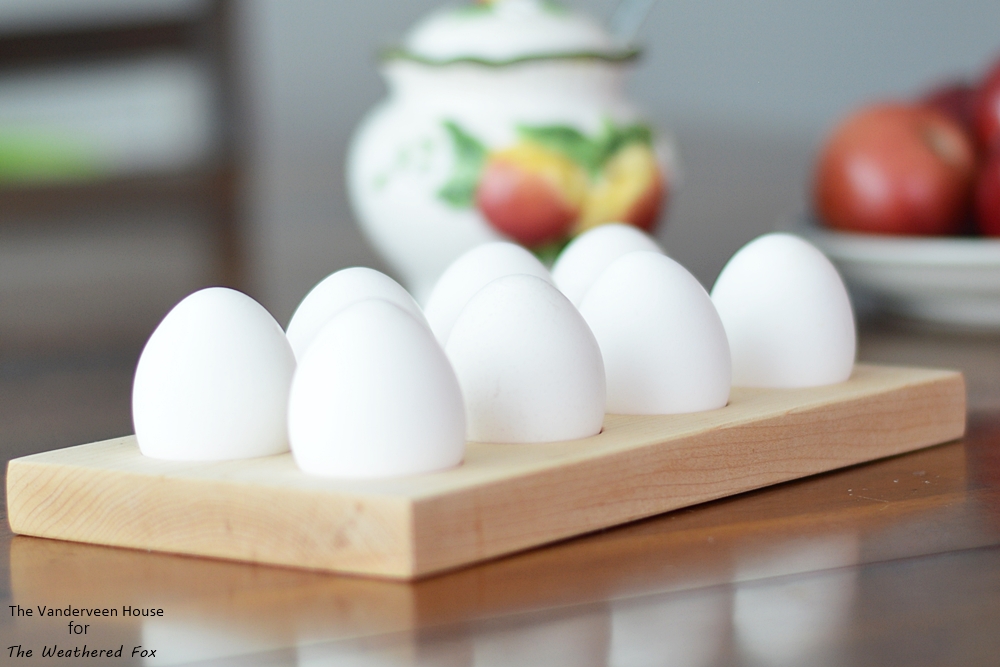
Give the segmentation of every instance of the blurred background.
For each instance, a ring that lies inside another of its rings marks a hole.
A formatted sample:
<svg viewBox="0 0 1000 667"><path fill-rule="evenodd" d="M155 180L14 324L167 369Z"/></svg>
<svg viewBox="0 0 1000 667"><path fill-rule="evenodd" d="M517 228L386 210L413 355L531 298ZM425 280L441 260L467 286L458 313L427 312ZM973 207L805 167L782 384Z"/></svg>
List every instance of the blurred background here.
<svg viewBox="0 0 1000 667"><path fill-rule="evenodd" d="M1 0L0 5L0 421L8 454L131 432L128 399L132 370L145 339L170 307L196 288L220 283L242 289L262 302L284 326L307 289L332 271L354 264L386 269L356 228L344 188L344 156L354 126L386 94L374 54L395 42L416 19L440 3L435 0L370 0L363 3L308 0ZM630 80L630 93L657 126L673 135L680 152L681 180L659 235L669 252L709 287L727 258L742 244L805 208L814 155L828 128L843 114L870 99L913 96L952 77L976 77L1000 52L1000 3L990 0L943 3L923 0L709 1L683 3L663 0L655 4L638 37L645 51ZM617 0L579 0L566 3L604 19L613 13ZM886 344L880 356L893 358L895 347Z"/></svg>

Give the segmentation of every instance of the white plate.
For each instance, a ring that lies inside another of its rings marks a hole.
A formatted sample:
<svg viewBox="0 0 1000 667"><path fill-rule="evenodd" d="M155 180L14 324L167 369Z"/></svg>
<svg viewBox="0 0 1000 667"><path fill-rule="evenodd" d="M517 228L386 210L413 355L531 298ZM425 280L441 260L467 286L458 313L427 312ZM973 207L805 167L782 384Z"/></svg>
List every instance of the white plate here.
<svg viewBox="0 0 1000 667"><path fill-rule="evenodd" d="M983 329L1000 330L1000 240L966 237L916 237L884 236L839 232L821 228L808 218L804 218L792 229L812 242L830 257L840 271L859 306L877 309L918 320Z"/></svg>

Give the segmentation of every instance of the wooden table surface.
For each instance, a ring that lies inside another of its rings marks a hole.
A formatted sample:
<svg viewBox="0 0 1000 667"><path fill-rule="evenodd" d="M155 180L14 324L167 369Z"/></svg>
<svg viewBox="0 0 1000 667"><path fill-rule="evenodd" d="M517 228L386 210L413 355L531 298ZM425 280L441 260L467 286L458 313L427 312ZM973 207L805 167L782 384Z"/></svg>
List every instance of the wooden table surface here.
<svg viewBox="0 0 1000 667"><path fill-rule="evenodd" d="M971 414L964 440L711 503L410 584L372 580L12 536L4 523L0 540L0 560L10 579L1 578L0 633L5 664L22 664L7 646L34 650L28 665L77 663L73 659L41 658L42 647L123 648L123 658L79 658L87 664L338 665L997 665L1000 656L1000 337L920 332L883 324L862 331L862 360L962 368L967 374ZM5 459L43 446L23 424L32 405L43 404L37 429L58 437L56 412L60 406L45 402L58 385L62 402L74 402L73 373L49 369L58 380L9 370L0 375L0 407L0 425ZM128 362L118 369L84 365L76 374L79 401L89 401L87 435L116 425L127 412ZM38 607L115 608L118 618L38 617ZM163 609L162 617L121 617L125 607ZM95 387L106 388L106 423L96 413ZM157 652L154 659L128 656L139 645ZM70 624L89 625L85 634L70 634ZM17 605L35 610L32 617L15 615Z"/></svg>

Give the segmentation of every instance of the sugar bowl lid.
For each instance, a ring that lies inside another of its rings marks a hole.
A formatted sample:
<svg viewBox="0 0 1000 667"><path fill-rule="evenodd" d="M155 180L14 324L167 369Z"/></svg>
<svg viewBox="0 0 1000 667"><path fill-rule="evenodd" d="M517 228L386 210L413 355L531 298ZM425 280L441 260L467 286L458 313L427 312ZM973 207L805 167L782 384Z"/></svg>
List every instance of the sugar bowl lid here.
<svg viewBox="0 0 1000 667"><path fill-rule="evenodd" d="M481 0L473 3L442 8L421 19L407 34L401 47L384 52L385 59L406 59L432 65L443 65L462 62L499 66L534 60L571 59L630 60L638 55L638 49L618 47L606 28L587 15L573 11L551 0Z"/></svg>

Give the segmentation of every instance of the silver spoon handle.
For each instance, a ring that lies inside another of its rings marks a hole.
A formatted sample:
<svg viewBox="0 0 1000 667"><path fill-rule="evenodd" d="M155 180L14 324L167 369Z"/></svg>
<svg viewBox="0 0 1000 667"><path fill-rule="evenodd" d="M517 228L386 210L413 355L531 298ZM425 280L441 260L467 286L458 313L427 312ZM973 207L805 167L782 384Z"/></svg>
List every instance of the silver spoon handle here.
<svg viewBox="0 0 1000 667"><path fill-rule="evenodd" d="M656 0L621 0L611 17L609 27L611 33L616 43L621 46L627 46L631 45Z"/></svg>

